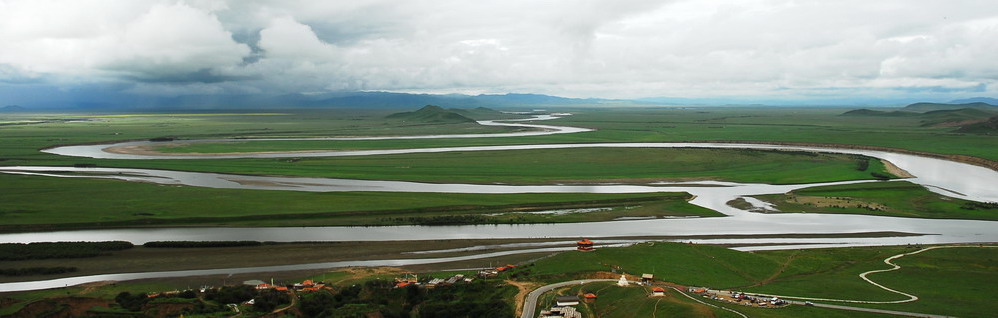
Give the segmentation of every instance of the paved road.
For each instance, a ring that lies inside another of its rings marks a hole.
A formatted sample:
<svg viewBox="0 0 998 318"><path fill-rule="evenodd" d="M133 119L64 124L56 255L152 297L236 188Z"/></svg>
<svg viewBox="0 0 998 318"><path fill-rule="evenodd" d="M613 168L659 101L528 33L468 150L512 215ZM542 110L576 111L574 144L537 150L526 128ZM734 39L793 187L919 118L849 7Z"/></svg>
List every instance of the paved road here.
<svg viewBox="0 0 998 318"><path fill-rule="evenodd" d="M955 318L951 316L936 315L920 313L896 311L877 309L857 307L837 305L814 303L813 306L818 307L834 309L866 312L888 314L901 316L916 317L941 318ZM796 305L804 305L804 302L796 301L787 301L790 303Z"/></svg>
<svg viewBox="0 0 998 318"><path fill-rule="evenodd" d="M583 284L595 282L615 282L619 279L587 279L583 280L575 280L552 284L540 287L528 294L524 303L523 310L520 318L536 318L536 313L537 301L539 296L553 289L566 286Z"/></svg>

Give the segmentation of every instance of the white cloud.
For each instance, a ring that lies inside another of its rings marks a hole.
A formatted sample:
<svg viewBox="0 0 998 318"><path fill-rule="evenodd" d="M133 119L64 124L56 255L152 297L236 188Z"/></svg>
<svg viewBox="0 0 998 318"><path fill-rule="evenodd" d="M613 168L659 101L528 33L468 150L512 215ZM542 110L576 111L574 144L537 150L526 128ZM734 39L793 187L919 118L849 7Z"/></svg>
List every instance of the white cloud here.
<svg viewBox="0 0 998 318"><path fill-rule="evenodd" d="M141 79L157 79L239 64L249 52L247 45L233 42L230 32L224 30L215 15L181 3L90 1L21 1L4 3L0 21L6 21L0 28L0 42L4 43L0 51L0 63L13 65L26 73L62 75L81 81L106 80L108 76L124 75Z"/></svg>
<svg viewBox="0 0 998 318"><path fill-rule="evenodd" d="M629 97L791 96L843 90L870 92L912 88L977 89L983 84L993 91L998 82L998 13L993 1L860 1L733 0L729 1L544 1L518 0L488 3L453 0L278 1L166 0L109 1L0 1L0 65L7 65L0 75L10 78L54 78L68 83L94 80L197 81L206 75L216 75L224 83L200 83L191 92L233 91L282 93L349 90L536 92L570 96ZM189 84L146 84L133 91L182 93Z"/></svg>

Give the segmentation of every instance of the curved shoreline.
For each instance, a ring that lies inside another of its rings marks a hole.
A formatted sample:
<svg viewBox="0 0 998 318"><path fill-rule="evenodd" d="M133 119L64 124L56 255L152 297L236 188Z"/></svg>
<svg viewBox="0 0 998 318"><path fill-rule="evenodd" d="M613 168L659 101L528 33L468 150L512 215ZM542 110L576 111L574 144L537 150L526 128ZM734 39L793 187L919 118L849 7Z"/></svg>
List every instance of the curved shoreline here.
<svg viewBox="0 0 998 318"><path fill-rule="evenodd" d="M757 141L727 140L717 140L715 141L685 141L689 142L737 143L744 144L774 145L831 148L843 149L866 150L889 152L919 156L940 159L957 162L988 168L992 170L998 171L998 161L973 156L965 155L942 154L882 146L863 145L851 144L824 143L804 142Z"/></svg>
<svg viewBox="0 0 998 318"><path fill-rule="evenodd" d="M943 154L880 146L849 144L802 142L763 141L753 140L708 140L690 141L664 141L651 143L704 143L737 144L770 145L860 150L880 151L905 154L940 159L974 165L998 171L998 161L966 155ZM134 145L120 145L127 143L144 142L144 140L133 140L131 141L119 141L108 143L97 143L55 146L41 149L42 151L64 147L77 146L110 145L101 150L108 153L139 156L166 156L179 158L197 156L209 158L215 156L222 157L247 155L300 154L327 153L339 151L345 152L358 150L313 149L305 150L271 151L210 153L172 153L156 151L150 144ZM231 140L218 140L222 142L255 141L260 139L233 139ZM179 140L175 143L196 143L200 140ZM315 139L288 139L291 140L327 140L317 138ZM571 143L583 145L589 143ZM378 149L368 149L374 152ZM908 176L898 175L902 177L910 177Z"/></svg>

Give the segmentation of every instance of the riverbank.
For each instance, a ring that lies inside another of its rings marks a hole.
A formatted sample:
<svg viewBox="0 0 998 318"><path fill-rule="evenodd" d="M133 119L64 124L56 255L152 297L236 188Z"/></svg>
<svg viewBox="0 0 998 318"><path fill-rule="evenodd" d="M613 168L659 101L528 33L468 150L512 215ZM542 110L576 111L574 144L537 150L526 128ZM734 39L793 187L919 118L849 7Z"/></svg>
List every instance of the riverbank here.
<svg viewBox="0 0 998 318"><path fill-rule="evenodd" d="M53 275L41 275L18 277L0 277L0 283L119 273L126 273L288 265L308 263L320 263L346 261L425 259L467 256L485 253L523 251L489 258L467 260L460 263L474 267L487 267L487 263L507 259L517 254L534 254L533 250L540 248L562 248L566 250L574 249L576 241L570 238L510 238L501 240L489 239L452 239L409 241L352 241L330 242L267 242L254 246L183 248L153 248L140 245L124 250L109 252L102 256L66 259L45 259L4 261L4 267L17 268L62 266L70 264L78 268L77 272ZM752 246L752 243L733 244L723 240L871 238L902 237L915 237L919 234L895 232L868 232L841 234L719 235L658 236L590 237L601 246L648 241L681 241L720 240L723 246ZM438 265L427 264L422 266L432 268Z"/></svg>
<svg viewBox="0 0 998 318"><path fill-rule="evenodd" d="M766 209L763 213L819 213L842 214L861 214L900 217L944 219L972 219L998 221L998 204L978 202L945 197L929 191L923 187L906 181L894 181L859 184L816 187L799 189L783 194L776 194L753 196L756 198L772 204L775 209Z"/></svg>
<svg viewBox="0 0 998 318"><path fill-rule="evenodd" d="M596 194L583 193L495 194L473 194L342 192L317 193L294 191L272 191L168 186L112 180L41 177L0 174L0 192L7 194L3 204L11 208L0 210L5 220L0 227L0 233L90 229L168 227L249 226L378 226L486 224L523 224L608 221L622 217L711 217L723 214L690 204L691 195L686 193ZM53 202L52 197L63 198Z"/></svg>
<svg viewBox="0 0 998 318"><path fill-rule="evenodd" d="M901 148L878 146L851 144L825 143L803 142L765 141L743 140L714 140L712 141L687 141L690 142L705 142L728 143L756 144L763 145L778 145L808 147L833 148L863 150L868 150L890 152L947 160L974 165L987 168L998 171L998 161L967 155L943 154L929 152L910 150Z"/></svg>

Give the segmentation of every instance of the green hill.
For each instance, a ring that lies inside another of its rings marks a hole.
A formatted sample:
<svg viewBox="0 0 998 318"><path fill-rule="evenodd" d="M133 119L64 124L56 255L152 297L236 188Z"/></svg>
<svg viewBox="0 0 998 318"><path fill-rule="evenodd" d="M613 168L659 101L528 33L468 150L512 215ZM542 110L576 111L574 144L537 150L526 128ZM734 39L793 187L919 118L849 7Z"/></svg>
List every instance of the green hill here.
<svg viewBox="0 0 998 318"><path fill-rule="evenodd" d="M901 111L918 112L922 113L926 112L942 110L952 110L968 108L975 109L998 111L998 106L993 105L981 102L977 102L973 103L957 104L933 103L919 103L911 104L901 109Z"/></svg>
<svg viewBox="0 0 998 318"><path fill-rule="evenodd" d="M466 117L478 120L496 119L509 117L508 114L492 109L484 107L479 107L472 109L466 109L450 108L445 110L456 113Z"/></svg>
<svg viewBox="0 0 998 318"><path fill-rule="evenodd" d="M455 123L475 123L475 120L453 111L445 109L441 107L433 105L428 105L416 111L397 113L386 116L386 118L408 122L444 124Z"/></svg>
<svg viewBox="0 0 998 318"><path fill-rule="evenodd" d="M989 118L988 120L963 126L954 132L963 133L981 134L988 135L998 135L998 116L994 116Z"/></svg>
<svg viewBox="0 0 998 318"><path fill-rule="evenodd" d="M918 119L919 127L962 127L954 132L961 133L988 134L996 134L993 118L998 115L998 106L982 103L952 104L916 103L895 111L884 111L865 109L858 109L845 112L839 116L864 117L886 117Z"/></svg>
<svg viewBox="0 0 998 318"><path fill-rule="evenodd" d="M0 112L21 112L26 110L22 107L18 105L10 105L6 106L0 107Z"/></svg>
<svg viewBox="0 0 998 318"><path fill-rule="evenodd" d="M998 107L994 110L986 110L971 108L961 108L963 109L943 110L930 111L920 115L922 126L958 126L971 123L985 121L989 118L998 115Z"/></svg>
<svg viewBox="0 0 998 318"><path fill-rule="evenodd" d="M878 116L893 117L912 116L916 116L919 114L905 111L893 111L889 112L866 109L856 109L840 114L843 116Z"/></svg>

